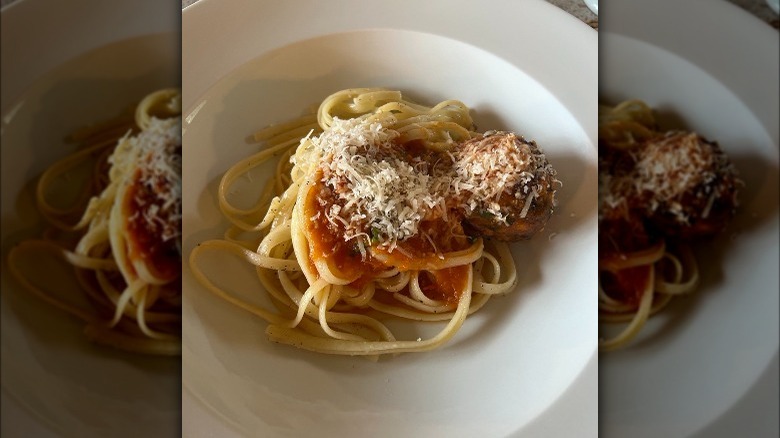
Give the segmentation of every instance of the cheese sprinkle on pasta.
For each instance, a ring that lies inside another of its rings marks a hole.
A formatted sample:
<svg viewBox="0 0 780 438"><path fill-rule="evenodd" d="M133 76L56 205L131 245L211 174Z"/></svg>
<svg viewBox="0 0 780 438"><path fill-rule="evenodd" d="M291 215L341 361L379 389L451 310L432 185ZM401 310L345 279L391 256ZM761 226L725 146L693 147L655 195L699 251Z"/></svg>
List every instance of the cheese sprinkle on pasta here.
<svg viewBox="0 0 780 438"><path fill-rule="evenodd" d="M342 120L334 118L333 125L318 137L310 138L311 142L321 155L322 181L338 199L324 211L330 223L344 225L346 241L359 237L391 250L400 242L418 234L421 221L438 218L448 221L453 209L468 214L482 208L505 224L507 216L498 200L504 193L525 201L526 209L543 190L539 182L555 172L535 145L511 135L497 145L486 142L475 147L457 148L441 153L428 152L418 155L411 154L397 143L399 133L380 124L359 119ZM497 131L485 133L485 139L495 134L507 134ZM526 146L517 148L517 142Z"/></svg>

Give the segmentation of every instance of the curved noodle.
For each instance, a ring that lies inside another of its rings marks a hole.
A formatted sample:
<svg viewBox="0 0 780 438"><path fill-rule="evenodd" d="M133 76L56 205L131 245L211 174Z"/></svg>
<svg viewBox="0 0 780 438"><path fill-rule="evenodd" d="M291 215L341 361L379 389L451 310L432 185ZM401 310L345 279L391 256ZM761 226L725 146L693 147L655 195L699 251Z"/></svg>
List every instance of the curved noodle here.
<svg viewBox="0 0 780 438"><path fill-rule="evenodd" d="M75 133L72 139L83 144L77 151L52 165L41 176L37 184L36 199L39 211L53 228L45 232L43 239L23 241L10 250L8 259L10 272L33 294L87 323L84 331L88 338L98 343L140 353L170 355L180 355L181 324L180 239L181 203L181 125L180 92L176 89L163 89L147 95L136 107L133 118L125 117ZM55 256L75 268L76 278L95 309L80 308L40 285L25 269L29 261L47 254ZM66 207L59 206L54 188L65 181L80 167L92 163L92 177L83 187L76 201Z"/></svg>
<svg viewBox="0 0 780 438"><path fill-rule="evenodd" d="M726 211L736 205L736 186L741 184L727 159L714 143L703 140L694 133L660 130L650 107L640 100L629 100L614 107L599 105L599 288L599 322L625 324L624 330L612 338L599 340L599 351L608 351L625 347L638 335L648 318L664 309L674 297L693 292L699 283L698 264L688 244L695 237L706 237L723 228L733 211ZM719 216L706 216L716 202L722 202ZM655 151L651 160L637 158L644 151ZM705 173L709 176L703 182L689 183ZM686 202L701 202L706 207L688 206ZM666 143L683 139L690 142L680 144ZM706 198L697 189L709 196L709 204L699 200ZM646 178L639 182L635 175L642 175ZM696 149L691 144L708 146ZM647 174L657 176L657 180L650 179Z"/></svg>
<svg viewBox="0 0 780 438"><path fill-rule="evenodd" d="M223 239L201 242L190 252L190 265L196 280L217 296L269 322L266 333L271 341L321 353L372 356L395 353L428 351L444 344L457 332L467 315L481 308L491 296L511 291L517 283L515 262L506 243L466 237L457 219L446 220L450 210L434 206L429 211L432 219L416 223L418 230L400 237L383 234L378 228L353 225L360 215L345 218L333 212L362 200L338 201L329 192L323 163L334 162L324 138L337 142L352 135L350 129L362 129L358 146L371 148L372 139L389 135L394 146L384 157L391 161L397 152L422 145L421 154L449 154L456 144L482 134L476 134L468 108L460 101L448 100L430 108L407 100L397 91L374 88L359 88L340 91L324 99L315 114L255 133L254 138L265 143L267 147L227 169L218 188L219 208L231 224ZM206 255L219 256L229 253L255 268L258 279L270 297L275 308L261 307L220 287L204 270ZM279 156L281 160L258 200L244 207L233 196L232 186L255 168ZM384 322L388 317L417 321L448 321L441 331L430 339L398 340ZM368 159L358 153L347 161L359 166ZM337 228L342 234L329 235Z"/></svg>

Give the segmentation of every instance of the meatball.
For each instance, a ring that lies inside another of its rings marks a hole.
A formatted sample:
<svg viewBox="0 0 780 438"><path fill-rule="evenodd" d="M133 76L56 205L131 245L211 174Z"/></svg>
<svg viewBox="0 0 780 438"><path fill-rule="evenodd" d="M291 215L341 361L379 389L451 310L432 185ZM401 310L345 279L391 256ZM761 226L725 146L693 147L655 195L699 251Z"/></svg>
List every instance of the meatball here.
<svg viewBox="0 0 780 438"><path fill-rule="evenodd" d="M556 173L534 141L527 141L513 133L490 131L481 136L462 143L455 152L455 168L457 176L454 182L454 189L465 212L465 228L473 234L505 241L514 241L527 239L543 229L554 208L556 185L561 183L555 178Z"/></svg>
<svg viewBox="0 0 780 438"><path fill-rule="evenodd" d="M741 183L737 176L736 170L725 154L715 142L711 142L694 133L673 131L662 137L644 143L635 154L636 165L632 174L636 192L630 196L629 203L636 208L644 208L649 225L664 234L688 239L715 234L723 229L736 212L738 187Z"/></svg>

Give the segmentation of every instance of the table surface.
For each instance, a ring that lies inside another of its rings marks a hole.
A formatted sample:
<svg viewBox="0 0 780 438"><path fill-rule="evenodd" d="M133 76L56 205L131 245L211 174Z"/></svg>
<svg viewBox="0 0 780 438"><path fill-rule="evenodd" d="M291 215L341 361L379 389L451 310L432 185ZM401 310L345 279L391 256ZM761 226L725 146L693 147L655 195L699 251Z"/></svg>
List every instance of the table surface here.
<svg viewBox="0 0 780 438"><path fill-rule="evenodd" d="M770 9L765 0L726 0L739 6L768 24L777 29L780 27L780 22L777 15ZM592 27L598 30L598 16L589 10L582 0L546 0L551 3L570 13ZM0 0L0 6L5 7L13 3L22 0ZM182 0L182 8L184 8L198 1L199 0Z"/></svg>
<svg viewBox="0 0 780 438"><path fill-rule="evenodd" d="M726 0L744 9L776 29L780 28L780 20L778 20L778 15L773 12L767 4L765 0ZM581 20L592 27L598 30L598 16L591 11L582 0L545 0L557 6ZM182 9L196 2L200 0L182 0Z"/></svg>

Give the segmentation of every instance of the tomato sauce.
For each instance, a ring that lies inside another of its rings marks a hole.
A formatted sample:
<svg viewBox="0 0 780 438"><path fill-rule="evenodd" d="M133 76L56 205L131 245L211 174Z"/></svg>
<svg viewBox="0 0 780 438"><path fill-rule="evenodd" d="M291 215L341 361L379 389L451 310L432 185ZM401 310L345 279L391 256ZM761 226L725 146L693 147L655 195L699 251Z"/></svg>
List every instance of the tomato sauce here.
<svg viewBox="0 0 780 438"><path fill-rule="evenodd" d="M604 220L599 225L599 249L600 278L602 287L609 296L624 303L638 306L643 294L649 283L653 281L650 266L644 265L616 270L609 267L624 265L629 254L646 252L659 244L660 240L654 236L646 229L642 220L637 217Z"/></svg>
<svg viewBox="0 0 780 438"><path fill-rule="evenodd" d="M602 287L607 294L611 297L627 304L638 305L648 284L652 281L651 274L651 266L647 265L643 265L634 267L622 269L616 272L604 271L601 274L601 281Z"/></svg>
<svg viewBox="0 0 780 438"><path fill-rule="evenodd" d="M310 248L310 258L312 262L322 259L332 262L331 266L338 271L333 273L342 278L359 278L352 284L356 287L362 286L375 277L384 267L367 253L365 260L355 239L348 241L344 240L345 230L343 224L329 222L325 213L332 203L332 197L324 186L318 183L308 194L304 208L304 216L308 219L305 225L309 239ZM321 199L327 203L323 206L319 205Z"/></svg>
<svg viewBox="0 0 780 438"><path fill-rule="evenodd" d="M131 260L141 259L156 277L171 281L177 278L181 272L181 256L175 238L163 240L163 227L161 223L146 220L145 215L151 215L150 210L155 204L161 212L164 201L157 195L154 189L141 180L141 172L139 168L136 173L125 197L124 211L128 212L126 226L128 234L128 255ZM157 215L157 220L166 221L170 218ZM181 224L180 219L175 226L180 229Z"/></svg>
<svg viewBox="0 0 780 438"><path fill-rule="evenodd" d="M422 275L419 280L421 289L424 291L427 297L453 304L459 300L461 292L465 290L468 286L469 272L472 266L466 265L462 265L431 272L433 276Z"/></svg>
<svg viewBox="0 0 780 438"><path fill-rule="evenodd" d="M344 240L345 228L339 221L330 222L325 213L333 204L335 196L326 186L318 181L316 186L308 193L304 208L304 216L308 219L305 225L309 239L311 263L323 259L330 262L331 268L337 269L336 275L343 278L357 278L350 285L358 289L376 278L378 274L390 267L397 267L400 271L419 270L430 270L435 278L425 277L423 289L430 298L451 302L457 302L460 292L466 289L470 267L469 265L439 270L433 269L441 263L440 252L468 248L468 240L452 238L450 227L442 220L425 222L421 228L431 237L431 241L424 237L417 235L398 243L398 247L391 252L375 247L370 250L386 255L386 262L379 261L371 255L368 247L364 256L361 252L356 238L349 241Z"/></svg>

